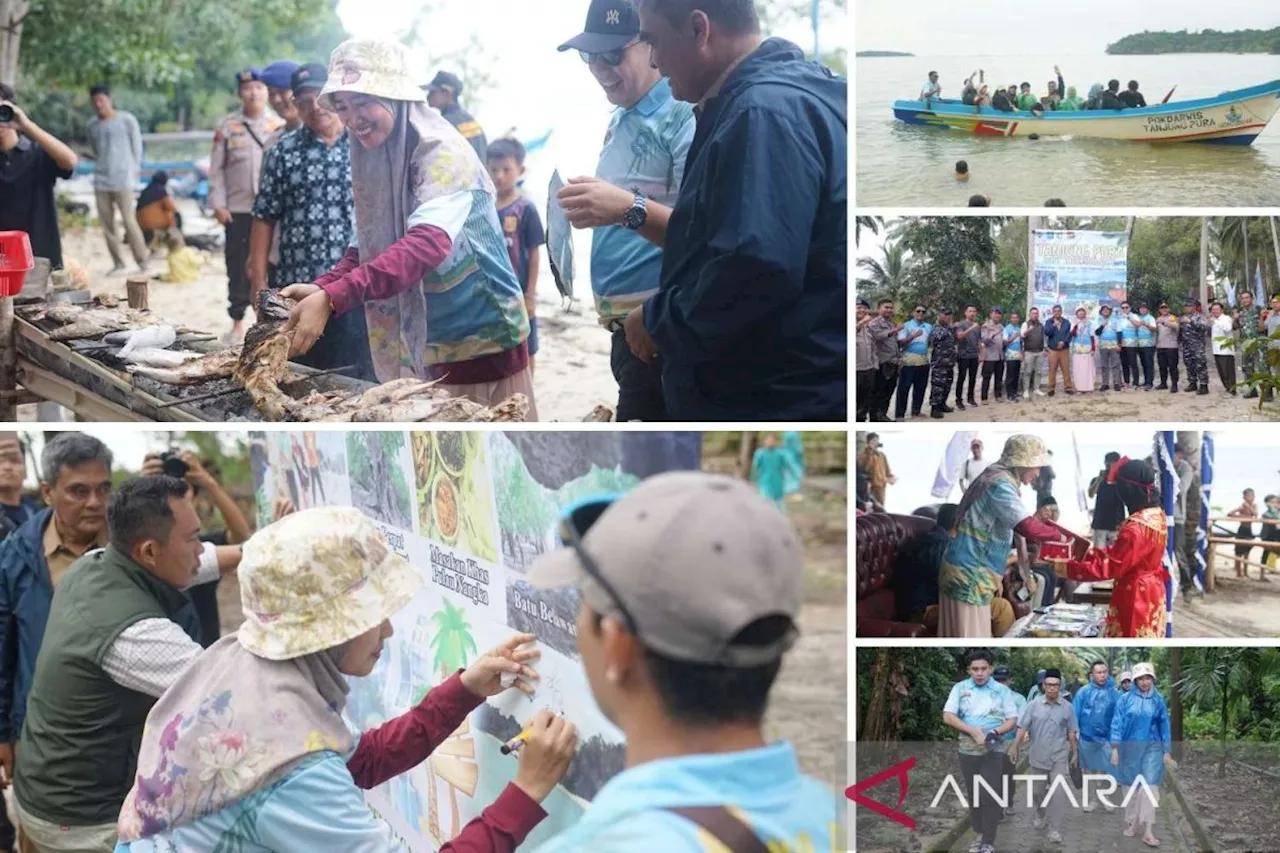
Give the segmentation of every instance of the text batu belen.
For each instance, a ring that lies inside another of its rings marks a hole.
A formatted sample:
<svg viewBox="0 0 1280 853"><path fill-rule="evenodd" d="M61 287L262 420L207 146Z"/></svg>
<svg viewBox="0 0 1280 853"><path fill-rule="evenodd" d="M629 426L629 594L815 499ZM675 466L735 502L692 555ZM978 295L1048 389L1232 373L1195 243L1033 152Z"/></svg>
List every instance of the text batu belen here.
<svg viewBox="0 0 1280 853"><path fill-rule="evenodd" d="M518 610L549 625L551 625L576 638L577 634L575 623L564 618L545 602L524 597L517 591L512 591L514 607Z"/></svg>
<svg viewBox="0 0 1280 853"><path fill-rule="evenodd" d="M432 582L440 586L461 595L477 605L489 605L489 594L487 588L490 582L490 573L474 559L459 557L433 544L430 548L430 560L432 568Z"/></svg>

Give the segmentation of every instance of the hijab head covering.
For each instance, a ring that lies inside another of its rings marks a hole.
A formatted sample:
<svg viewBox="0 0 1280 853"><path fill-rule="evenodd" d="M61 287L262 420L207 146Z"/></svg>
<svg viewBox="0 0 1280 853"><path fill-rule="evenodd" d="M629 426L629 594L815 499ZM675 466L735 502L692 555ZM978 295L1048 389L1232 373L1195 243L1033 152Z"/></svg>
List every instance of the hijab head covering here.
<svg viewBox="0 0 1280 853"><path fill-rule="evenodd" d="M1088 97L1092 101L1101 97L1103 90L1103 86L1099 83L1095 83L1089 88Z"/></svg>
<svg viewBox="0 0 1280 853"><path fill-rule="evenodd" d="M170 831L228 807L276 782L314 754L332 751L346 760L355 745L342 716L349 687L338 665L352 640L377 627L407 603L423 582L407 561L391 552L375 523L353 508L318 508L295 513L260 531L246 543L240 569L242 604L247 618L237 635L225 637L210 648L167 690L148 715L133 785L121 810L116 832L124 843Z"/></svg>
<svg viewBox="0 0 1280 853"><path fill-rule="evenodd" d="M1077 95L1077 88L1073 85L1067 87L1067 95L1072 98L1075 98Z"/></svg>
<svg viewBox="0 0 1280 853"><path fill-rule="evenodd" d="M495 195L494 185L472 147L448 121L426 104L424 92L413 78L408 50L397 41L385 39L349 39L331 53L327 80L318 100L323 108L333 110L332 95L341 91L376 97L395 119L391 134L381 146L369 150L359 143L350 146L357 240L361 263L369 263L408 232L410 219L421 207L458 193L478 192ZM427 326L424 282L391 298L366 302L365 311L375 371L380 382L401 378L426 376Z"/></svg>
<svg viewBox="0 0 1280 853"><path fill-rule="evenodd" d="M135 206L140 209L165 197L168 193L166 188L168 177L166 171L160 170L154 173L150 181L140 194Z"/></svg>
<svg viewBox="0 0 1280 853"><path fill-rule="evenodd" d="M1153 467L1144 460L1130 460L1123 456L1111 469L1108 476L1108 482L1114 485L1126 508L1127 512L1131 515L1143 509L1155 506L1158 499L1155 487L1155 473Z"/></svg>

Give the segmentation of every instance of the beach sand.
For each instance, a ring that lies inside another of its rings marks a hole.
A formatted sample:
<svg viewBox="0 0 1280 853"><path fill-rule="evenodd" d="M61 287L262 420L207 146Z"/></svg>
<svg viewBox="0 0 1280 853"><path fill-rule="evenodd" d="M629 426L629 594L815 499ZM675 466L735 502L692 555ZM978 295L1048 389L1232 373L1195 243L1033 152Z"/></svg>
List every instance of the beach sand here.
<svg viewBox="0 0 1280 853"><path fill-rule="evenodd" d="M617 388L609 365L610 335L597 324L586 282L575 283L580 298L566 311L545 260L538 284L538 309L540 350L536 357L535 394L540 417L544 421L579 422L598 405L616 406ZM209 256L196 282L172 285L154 279L149 288L150 310L190 327L220 335L230 329L231 322L227 312L227 269L220 249ZM64 258L76 260L89 271L94 294L110 293L125 298L127 273L108 276L112 263L101 229L95 222L83 230L63 234ZM186 234L208 233L219 226L212 219L201 216L193 201L179 201ZM162 254L151 261L152 276L168 270ZM36 421L35 406L22 406L19 421ZM92 195L74 194L76 199L92 205ZM124 249L130 273L134 267L126 245Z"/></svg>
<svg viewBox="0 0 1280 853"><path fill-rule="evenodd" d="M993 399L975 409L970 405L965 410L948 414L941 420L949 422L1139 422L1152 421L1185 423L1208 422L1280 421L1280 405L1273 403L1259 407L1258 400L1228 395L1213 375L1208 396L1185 392L1151 391L1094 392L1065 395L1060 387L1054 397L1043 396L1017 403L997 402ZM927 393L922 415L916 422L930 422ZM954 406L954 396L949 396L948 405Z"/></svg>

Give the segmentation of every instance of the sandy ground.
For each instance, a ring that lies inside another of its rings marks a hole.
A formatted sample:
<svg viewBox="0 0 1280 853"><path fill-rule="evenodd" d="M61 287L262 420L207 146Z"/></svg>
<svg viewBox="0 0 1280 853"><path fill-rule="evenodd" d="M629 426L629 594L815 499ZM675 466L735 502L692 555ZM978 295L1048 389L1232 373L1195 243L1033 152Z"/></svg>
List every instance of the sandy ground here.
<svg viewBox="0 0 1280 853"><path fill-rule="evenodd" d="M942 420L952 422L1077 422L1104 421L1233 422L1280 420L1280 405L1271 402L1260 409L1257 400L1228 395L1214 376L1211 380L1209 394L1130 391L1081 393L1066 396L1060 387L1054 397L1041 396L1015 403L991 400L976 409L972 407L946 415ZM927 394L924 407L919 421L930 421ZM954 394L947 403L954 407Z"/></svg>
<svg viewBox="0 0 1280 853"><path fill-rule="evenodd" d="M570 312L564 308L545 260L538 287L540 350L536 359L535 390L540 417L544 421L581 421L597 404L616 405L617 393L609 363L610 335L598 326L591 301L576 300ZM173 285L154 280L148 293L151 310L181 322L186 326L221 335L231 327L227 312L227 279L224 259L220 250L210 255L197 281ZM112 262L100 228L95 220L87 229L63 234L64 257L78 261L90 272L94 293L109 293L125 297L127 273L108 277ZM186 233L206 233L218 227L213 220L201 216L193 201L179 201ZM152 273L158 275L168 268L162 256L152 260ZM74 197L92 206L92 194L86 195L71 184ZM34 407L25 407L20 420L35 420ZM134 266L125 244L126 262L131 273ZM587 290L585 283L578 282L579 293Z"/></svg>
<svg viewBox="0 0 1280 853"><path fill-rule="evenodd" d="M1280 574L1267 573L1267 581L1259 581L1259 569L1249 566L1249 578L1234 577L1233 559L1220 555L1215 562L1215 589L1204 596L1179 597L1175 600L1174 619L1175 636L1180 638L1225 637L1280 637ZM1261 551L1255 548L1252 559L1258 560Z"/></svg>

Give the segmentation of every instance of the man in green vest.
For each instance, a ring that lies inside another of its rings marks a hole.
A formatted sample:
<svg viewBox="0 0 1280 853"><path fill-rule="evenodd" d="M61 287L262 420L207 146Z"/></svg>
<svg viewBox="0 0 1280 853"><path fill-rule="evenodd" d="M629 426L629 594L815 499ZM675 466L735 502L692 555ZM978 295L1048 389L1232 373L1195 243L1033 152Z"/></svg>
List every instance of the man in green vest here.
<svg viewBox="0 0 1280 853"><path fill-rule="evenodd" d="M69 569L53 600L29 698L14 776L14 792L23 832L39 853L111 853L116 843L116 820L134 780L138 748L146 718L154 702L194 658L189 649L198 649L199 621L185 590L209 570L201 570L200 522L184 481L162 476L147 476L126 482L113 494L108 509L109 545L86 555Z"/></svg>

